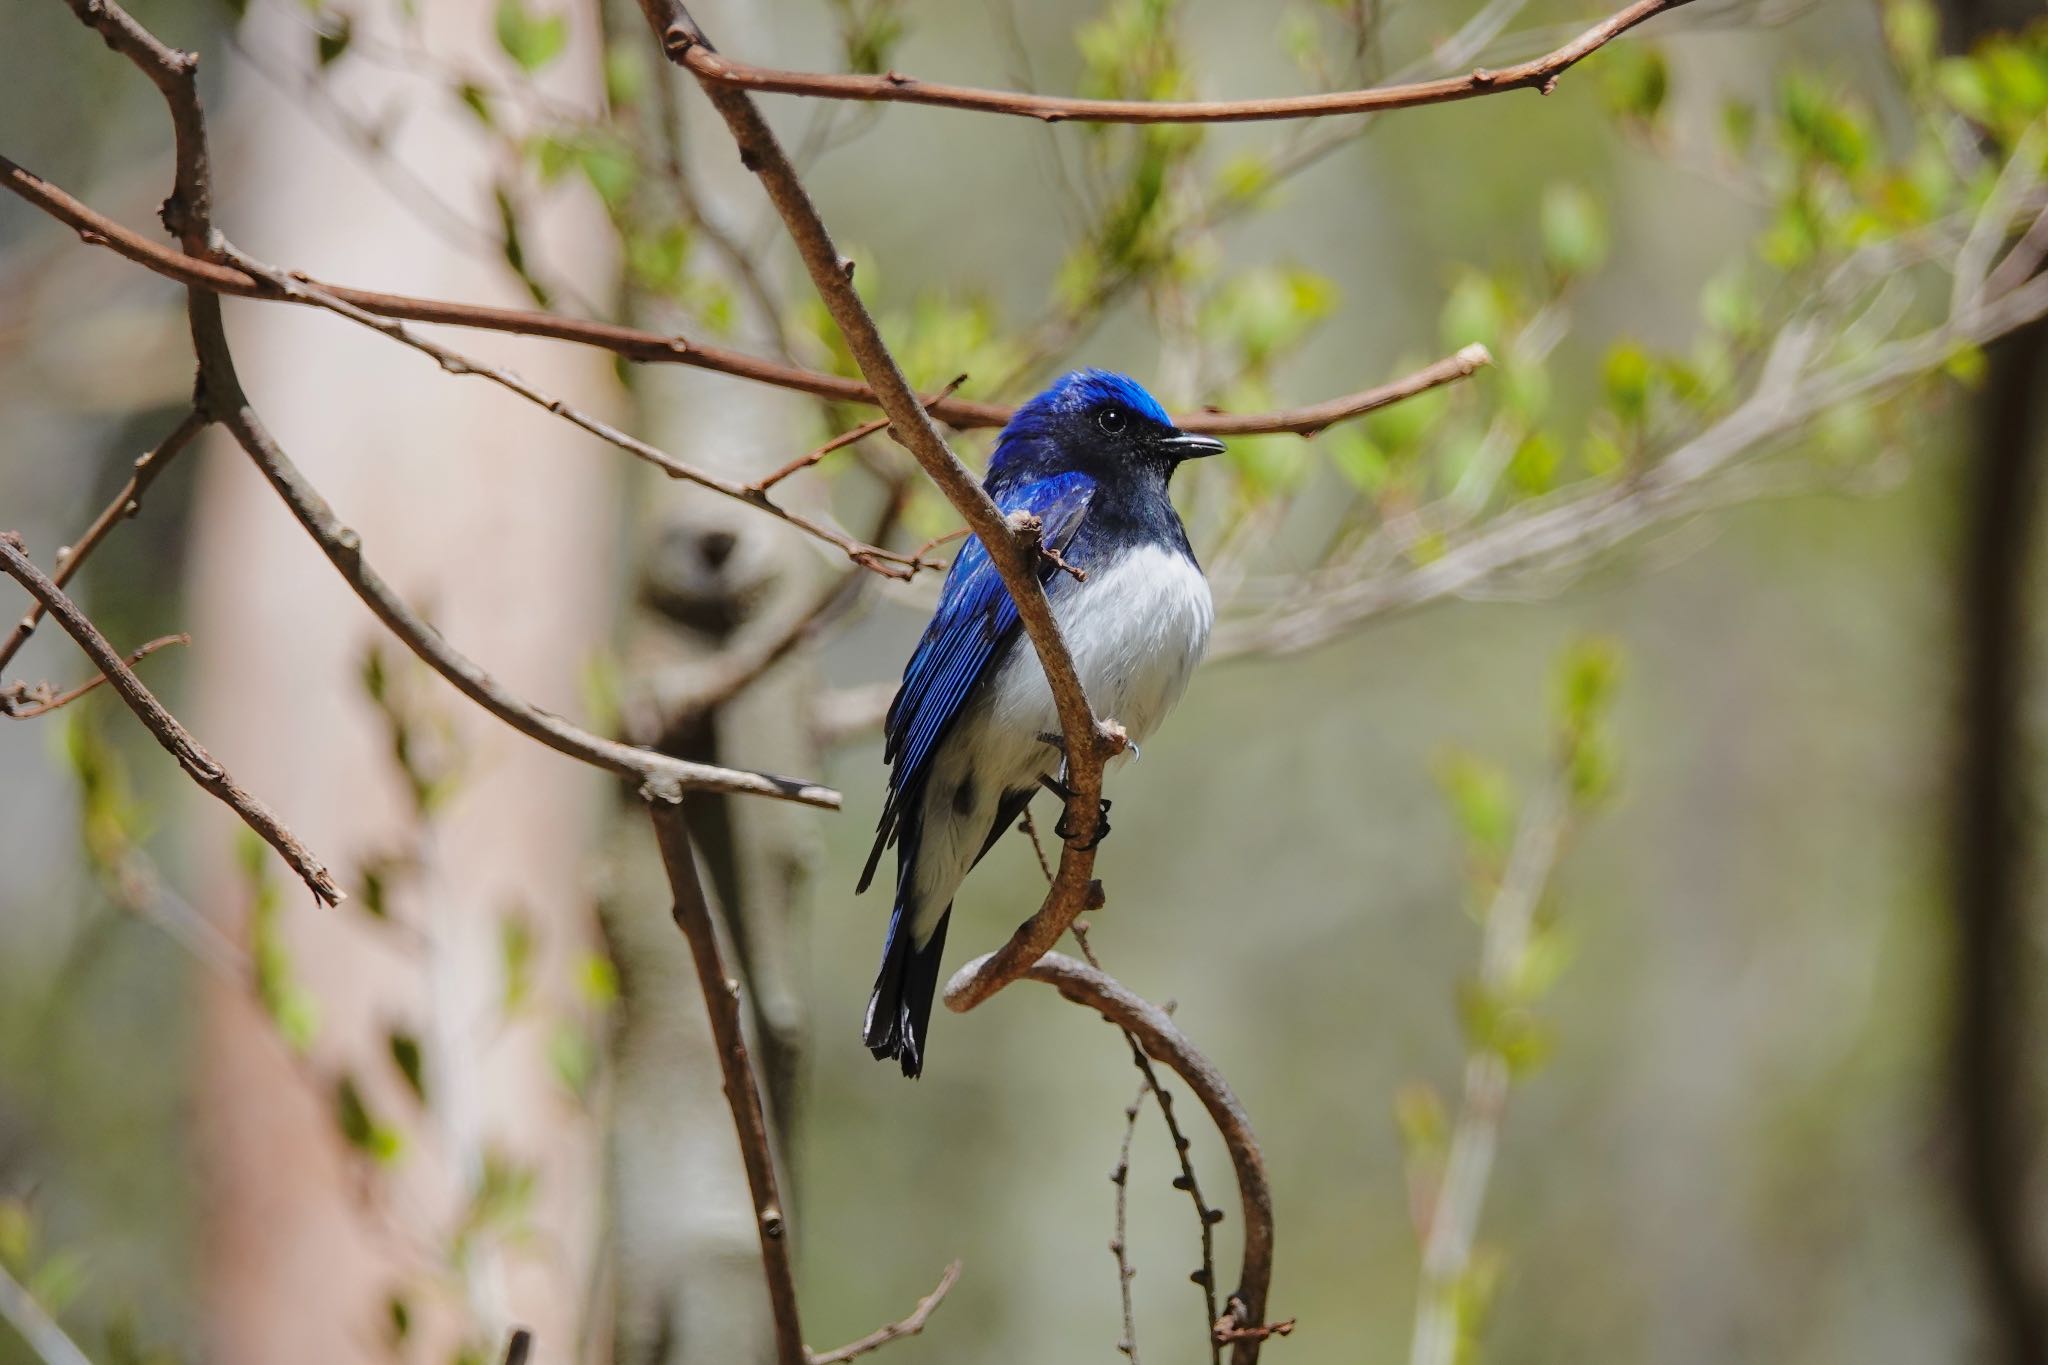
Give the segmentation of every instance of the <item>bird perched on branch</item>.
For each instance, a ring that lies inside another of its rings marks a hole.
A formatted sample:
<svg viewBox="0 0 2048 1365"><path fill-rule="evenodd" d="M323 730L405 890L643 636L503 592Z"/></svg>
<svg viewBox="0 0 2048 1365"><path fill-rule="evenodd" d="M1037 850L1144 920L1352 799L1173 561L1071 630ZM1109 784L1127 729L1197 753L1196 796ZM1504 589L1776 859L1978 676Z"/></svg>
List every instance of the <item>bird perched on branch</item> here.
<svg viewBox="0 0 2048 1365"><path fill-rule="evenodd" d="M1168 493L1169 478L1182 461L1223 451L1221 441L1178 430L1160 404L1133 379L1090 369L1066 375L1017 411L998 438L983 487L1007 518L1024 512L1039 519L1040 578L1095 716L1122 725L1134 752L1177 702L1205 646L1214 619L1211 594ZM899 852L894 908L862 1035L876 1059L896 1059L906 1077L920 1075L953 897L968 872L1016 820L1043 784L1058 792L1065 776L1059 722L1049 685L1007 591L980 540L969 538L948 571L937 609L908 664L886 720L885 758L891 765L888 795L859 889L867 890L884 850L893 842Z"/></svg>

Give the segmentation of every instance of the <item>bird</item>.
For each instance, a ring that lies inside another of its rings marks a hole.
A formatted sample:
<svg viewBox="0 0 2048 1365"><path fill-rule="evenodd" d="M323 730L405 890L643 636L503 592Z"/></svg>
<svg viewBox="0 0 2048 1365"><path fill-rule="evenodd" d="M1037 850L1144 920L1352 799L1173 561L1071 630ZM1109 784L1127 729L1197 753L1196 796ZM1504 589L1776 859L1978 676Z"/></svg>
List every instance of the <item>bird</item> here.
<svg viewBox="0 0 2048 1365"><path fill-rule="evenodd" d="M1041 580L1094 715L1122 725L1133 757L1180 698L1205 648L1215 618L1211 592L1167 489L1182 462L1223 452L1221 440L1180 430L1155 398L1128 375L1087 368L1063 375L1013 414L994 444L983 486L1005 517L1027 512L1040 520ZM884 759L890 766L885 802L857 893L867 891L886 848L897 848L894 905L861 1036L876 1060L896 1060L906 1078L920 1076L953 898L970 870L1017 820L1043 785L1059 792L1065 776L1059 722L1049 684L985 546L970 536L948 570L934 613L905 668L885 721Z"/></svg>

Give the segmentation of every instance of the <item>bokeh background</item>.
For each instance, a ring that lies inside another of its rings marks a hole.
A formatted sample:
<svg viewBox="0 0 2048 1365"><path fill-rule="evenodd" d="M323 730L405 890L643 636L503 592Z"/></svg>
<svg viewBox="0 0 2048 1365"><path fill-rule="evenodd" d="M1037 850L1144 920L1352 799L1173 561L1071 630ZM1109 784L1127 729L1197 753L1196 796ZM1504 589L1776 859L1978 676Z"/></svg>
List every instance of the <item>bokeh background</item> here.
<svg viewBox="0 0 2048 1365"><path fill-rule="evenodd" d="M1543 1003L1547 1060L1515 1086L1481 1230L1493 1302L1478 1347L1494 1362L1973 1360L1985 1341L1976 1275L1954 1202L1945 1067L1952 934L1944 859L1955 667L1953 598L1970 396L1957 388L1874 479L1689 516L1507 600L1437 602L1303 654L1214 665L1115 789L1094 945L1126 985L1162 1000L1235 1086L1263 1139L1279 1212L1273 1311L1301 1324L1268 1358L1299 1363L1398 1357L1414 1321L1419 1253L1396 1097L1423 1081L1454 1099L1465 1052L1458 1001L1479 952L1472 857L1440 778L1449 753L1478 754L1533 791L1552 762L1555 659L1589 633L1619 646L1614 793L1574 829L1547 901L1569 957ZM436 1227L435 1180L344 1151L293 1070L365 1052L347 1031L401 1009L500 994L508 902L540 930L539 971L573 975L637 942L623 918L669 933L641 827L604 786L553 755L515 756L386 646L427 748L457 750L453 796L398 920L470 915L480 927L436 946L311 906L278 869L270 919L321 1022L299 1064L175 936L113 895L88 849L112 799L169 895L234 938L256 917L231 818L192 789L109 695L0 730L0 1187L78 1336L191 1359L258 1359L305 1328L299 1359L450 1358L426 1333L390 1344L390 1284L458 1319L449 1343L527 1316L515 1270L491 1281L442 1246L401 1274L335 1216L301 1217L301 1201L377 1204ZM856 1036L887 905L852 893L883 785L878 739L862 733L815 756L846 810L788 815L802 858L778 981L808 1022L790 1161L807 1336L822 1347L904 1312L954 1256L966 1274L904 1362L1116 1359L1110 1173L1135 1080L1122 1041L1096 1018L1027 983L969 1015L940 1017L922 1083L871 1063ZM1683 345L1703 282L1748 250L1768 214L1699 166L1719 104L1804 65L1898 123L1878 9L1860 0L1713 9L1651 34L1671 72L1664 144L1629 135L1588 67L1556 91L1398 114L1289 182L1280 203L1214 235L1217 272L1284 263L1330 280L1335 306L1272 381L1289 401L1362 388L1437 350L1456 272L1528 258L1546 186L1569 180L1603 207L1612 256L1578 291L1551 372L1570 406L1616 337ZM666 544L644 471L342 321L232 308L257 402L455 639L551 707L587 715L614 679L671 666L645 639L644 557ZM196 641L145 666L149 683L360 892L360 865L419 819L388 759L390 722L359 686L373 627L224 445L172 470L80 580L80 599L117 643L192 628ZM204 54L228 231L261 255L358 285L520 301L520 282L424 204L443 198L489 229L490 148L464 142L443 90L371 148L321 103L373 124L407 99L402 57L358 44L322 86L255 74L311 22L295 3L136 2L139 19ZM541 1331L542 1359L593 1359L615 1329L564 1330L667 1283L680 1335L637 1359L714 1359L717 1315L753 1324L743 1208L715 1161L671 1178L631 1144L715 1147L726 1119L701 1062L644 1050L613 1071L589 1010L586 1071L556 1065L526 1098L421 1122L471 1207L491 1124L553 1184L519 1209L501 1261L539 1256L589 1292ZM190 376L178 293L11 201L0 205L0 519L47 561L176 418ZM812 190L882 298L978 299L1006 322L1038 315L1071 244L1049 146L1083 130L894 107L816 160ZM16 0L0 16L0 150L143 227L166 180L168 134L152 91L52 2ZM628 400L605 364L535 346L501 352L613 412L637 412L689 459L771 466L814 440L802 401L698 376ZM1045 90L1074 89L1090 7L913 4L893 66L971 83L1014 84L1020 50ZM1164 1134L1139 1124L1129 1218L1142 1358L1201 1359L1193 1225ZM1224 98L1296 86L1277 6L1190 3L1178 23L1202 93ZM891 680L930 602L926 586L878 593L802 667L804 690ZM768 64L835 66L837 12L781 0L717 13L730 46ZM956 959L995 944L1041 894L1029 847L1013 837L971 879L951 934ZM724 1278L705 1278L662 1233L596 1254L638 1206L740 1230ZM534 257L601 299L612 254L577 246L594 211L587 192L546 208ZM1068 357L1152 378L1171 365L1143 300L1128 301ZM763 220L702 107L688 129L722 213L751 231ZM1386 16L1387 70L1421 54L1475 7L1412 3ZM431 0L442 49L498 62L491 5ZM766 766L791 743L789 711L726 725L720 755ZM1219 1142L1197 1124L1193 1151L1233 1266L1238 1216ZM46 625L14 675L71 679L82 663ZM556 96L588 95L596 40L577 16ZM1215 164L1271 144L1272 129L1221 128L1201 153ZM697 1000L675 977L665 1009L691 1048ZM408 1132L415 1121L386 1075L371 1106ZM1574 7L1531 5L1517 33L1584 18ZM81 799L95 765L118 767L126 795ZM273 1176L252 1170L277 1145L321 1150ZM503 1040L457 1022L440 1058ZM0 1362L32 1359L0 1328ZM771 106L794 136L808 110Z"/></svg>

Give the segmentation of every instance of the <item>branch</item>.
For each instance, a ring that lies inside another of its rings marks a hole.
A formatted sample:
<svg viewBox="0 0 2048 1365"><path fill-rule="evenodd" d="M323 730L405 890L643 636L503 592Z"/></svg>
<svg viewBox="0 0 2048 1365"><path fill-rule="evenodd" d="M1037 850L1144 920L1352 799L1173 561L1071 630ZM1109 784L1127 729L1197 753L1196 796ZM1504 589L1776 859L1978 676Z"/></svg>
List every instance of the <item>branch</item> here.
<svg viewBox="0 0 2048 1365"><path fill-rule="evenodd" d="M92 1365L91 1361L55 1320L43 1308L20 1282L0 1262L0 1320L6 1321L35 1355L46 1365Z"/></svg>
<svg viewBox="0 0 2048 1365"><path fill-rule="evenodd" d="M1139 1100L1149 1093L1156 1100L1181 1168L1171 1184L1189 1194L1198 1218L1201 1265L1189 1278L1203 1291L1205 1312L1202 1320L1212 1362L1220 1365L1220 1348L1225 1342L1216 1329L1219 1324L1228 1325L1230 1320L1217 1312L1214 1243L1214 1227L1224 1219L1223 1210L1207 1206L1190 1154L1191 1143L1181 1128L1174 1110L1172 1093L1161 1084L1152 1061L1147 1055L1136 1036L1125 1030L1124 1037L1143 1082ZM1089 967L1103 973L1102 964L1090 945L1085 921L1077 921L1071 929ZM1037 851L1039 839L1026 811L1022 826ZM1118 1209L1120 1242L1122 1236L1123 1190L1119 1180ZM1131 1337L1128 1294L1126 1290L1126 1337ZM1042 851L1038 853L1039 863L1051 879ZM1161 1011L1170 1015L1174 1005L1170 999ZM1123 1252L1118 1250L1119 1265L1123 1266ZM1135 1120L1136 1105L1128 1113ZM1125 1147L1127 1167L1128 1139Z"/></svg>
<svg viewBox="0 0 2048 1365"><path fill-rule="evenodd" d="M810 1365L803 1343L785 1217L778 1192L767 1122L741 1024L740 985L725 967L711 910L698 875L687 826L679 804L654 800L649 805L660 850L674 896L673 917L688 943L706 1007L752 1197L775 1332L777 1365Z"/></svg>
<svg viewBox="0 0 2048 1365"><path fill-rule="evenodd" d="M111 0L65 0L77 18L98 33L109 48L125 57L159 88L173 126L175 149L174 191L159 209L162 224L194 256L209 256L212 206L210 160L196 78L199 56L164 44Z"/></svg>
<svg viewBox="0 0 2048 1365"><path fill-rule="evenodd" d="M748 486L751 491L762 494L790 476L814 466L830 454L887 429L887 416L876 418L831 438L804 455L782 466ZM924 402L925 411L930 412L966 382L968 376L963 372L950 381L932 398Z"/></svg>
<svg viewBox="0 0 2048 1365"><path fill-rule="evenodd" d="M946 1268L934 1289L920 1301L909 1315L845 1346L823 1353L809 1355L809 1365L836 1365L873 1351L896 1340L921 1333L932 1313L956 1284L961 1270L961 1261L955 1260Z"/></svg>
<svg viewBox="0 0 2048 1365"><path fill-rule="evenodd" d="M47 683L31 685L17 683L0 687L0 714L13 719L33 719L53 712L90 693L109 679L105 673L98 673L86 681L62 692ZM179 633L152 639L128 654L124 661L131 668L138 662L161 649L174 645L190 645L190 634Z"/></svg>
<svg viewBox="0 0 2048 1365"><path fill-rule="evenodd" d="M533 310L501 308L371 291L299 276L309 286L381 317L561 340L600 348L637 362L680 364L842 403L880 406L875 390L861 381L785 364L678 336ZM188 255L159 244L113 221L6 157L0 155L0 184L74 230L86 244L108 247L129 260L190 288L266 301L312 303L310 299L292 300L270 283L234 267ZM1370 412L1414 391L1411 378L1308 406L1245 415L1196 410L1173 418L1184 429L1211 435L1309 431ZM932 405L932 416L957 431L1005 426L1016 409L1002 404L948 397Z"/></svg>
<svg viewBox="0 0 2048 1365"><path fill-rule="evenodd" d="M142 495L166 465L176 458L206 426L206 419L196 410L189 412L162 443L136 460L130 478L72 546L59 552L53 575L54 585L64 588L119 520L136 515ZM0 669L4 669L31 635L44 613L39 602L18 622L0 648Z"/></svg>
<svg viewBox="0 0 2048 1365"><path fill-rule="evenodd" d="M471 359L417 333L399 322L378 316L324 290L301 276L281 271L230 247L225 254L234 264L277 288L288 299L321 307L378 332L434 359L446 373L486 378L542 409L662 470L665 474L744 502L842 550L855 564L890 577L909 580L923 564L911 558L858 540L843 531L792 512L768 498L762 488L726 480L692 465L546 392L509 369Z"/></svg>
<svg viewBox="0 0 2048 1365"><path fill-rule="evenodd" d="M1557 556L1588 557L1690 507L1702 486L1740 457L1787 436L1836 406L1889 392L1938 368L1960 343L1987 343L2048 314L2048 276L2040 276L1919 334L1864 351L1824 370L1806 368L1812 338L1799 323L1787 328L1756 387L1742 403L1635 478L1585 489L1575 488L1502 514L1427 563L1332 582L1319 578L1296 597L1263 607L1256 619L1235 619L1219 629L1208 658L1295 652L1324 643L1362 622L1467 592L1506 571Z"/></svg>
<svg viewBox="0 0 2048 1365"><path fill-rule="evenodd" d="M1103 972L1062 954L1047 953L1023 974L1053 986L1067 999L1093 1008L1112 1024L1137 1039L1149 1056L1171 1067L1194 1092L1215 1123L1229 1153L1239 1188L1245 1230L1239 1284L1215 1329L1219 1339L1228 1336L1233 1344L1232 1365L1254 1365L1266 1335L1264 1316L1273 1252L1273 1212L1264 1159L1247 1115L1220 1073L1184 1036L1163 1009L1140 998ZM948 995L986 970L993 954L964 965L948 985Z"/></svg>
<svg viewBox="0 0 2048 1365"><path fill-rule="evenodd" d="M1071 121L1130 124L1251 122L1357 114L1451 102L1523 88L1536 88L1549 95L1565 71L1629 29L1688 0L1637 0L1543 57L1495 70L1477 69L1465 76L1359 90L1240 101L1162 101L1087 99L992 90L928 82L892 71L880 75L824 74L766 68L724 57L703 43L700 35L681 29L669 44L670 54L709 87L851 101L920 104L1035 119L1048 123Z"/></svg>
<svg viewBox="0 0 2048 1365"><path fill-rule="evenodd" d="M1139 1365L1132 1284L1136 1271L1129 1259L1127 1235L1128 1189L1132 1150L1142 1103L1153 1090L1151 1082L1144 1082L1124 1111L1126 1122L1117 1164L1110 1177L1116 1192L1114 1200L1114 1229L1109 1248L1116 1262L1123 1332L1116 1349L1134 1365Z"/></svg>
<svg viewBox="0 0 2048 1365"><path fill-rule="evenodd" d="M232 434L349 586L396 637L465 695L506 724L557 751L603 769L640 780L647 795L665 799L693 790L769 796L833 810L841 803L837 791L807 781L686 761L598 736L511 693L405 604L363 556L360 534L346 526L272 438L240 389L219 323L217 303L210 295L194 295L194 321L209 412Z"/></svg>
<svg viewBox="0 0 2048 1365"><path fill-rule="evenodd" d="M1075 832L1063 851L1055 882L1040 910L988 964L987 974L948 990L948 1007L965 1010L999 989L1052 947L1098 891L1092 879L1104 760L1125 747L1119 731L1097 724L1038 577L1039 556L1014 535L986 492L948 448L886 346L824 224L781 146L747 94L700 77L700 83L732 133L743 165L760 179L818 292L890 422L890 428L980 538L1013 601L1049 683L1066 745L1067 828ZM678 0L641 0L641 8L667 54L680 63L709 44Z"/></svg>
<svg viewBox="0 0 2048 1365"><path fill-rule="evenodd" d="M344 897L324 867L268 807L237 784L231 776L155 698L85 615L25 554L22 539L14 532L0 532L0 566L27 589L113 684L130 708L195 782L225 804L279 853L320 901L332 907Z"/></svg>

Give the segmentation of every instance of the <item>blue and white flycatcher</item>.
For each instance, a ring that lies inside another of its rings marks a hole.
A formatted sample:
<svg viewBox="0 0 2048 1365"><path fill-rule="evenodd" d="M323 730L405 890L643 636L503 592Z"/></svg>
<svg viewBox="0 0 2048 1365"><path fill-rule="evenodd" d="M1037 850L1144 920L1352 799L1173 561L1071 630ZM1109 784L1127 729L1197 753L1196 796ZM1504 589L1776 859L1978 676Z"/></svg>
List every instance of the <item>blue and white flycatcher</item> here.
<svg viewBox="0 0 2048 1365"><path fill-rule="evenodd" d="M891 765L888 795L859 889L866 891L885 848L894 842L898 853L894 908L862 1035L876 1058L896 1060L907 1077L920 1075L952 902L966 874L1023 813L1043 782L1061 780L1060 725L1050 688L1010 598L980 541L969 538L948 571L936 611L908 664L886 720L885 758ZM1170 477L1183 460L1221 452L1221 441L1178 430L1160 404L1136 382L1119 374L1090 370L1067 374L1017 411L997 441L983 485L1003 514L1030 512L1042 522L1041 543L1085 576L1078 579L1049 560L1039 574L1094 713L1122 725L1134 748L1149 737L1180 697L1206 645L1214 617L1211 593L1167 492Z"/></svg>

